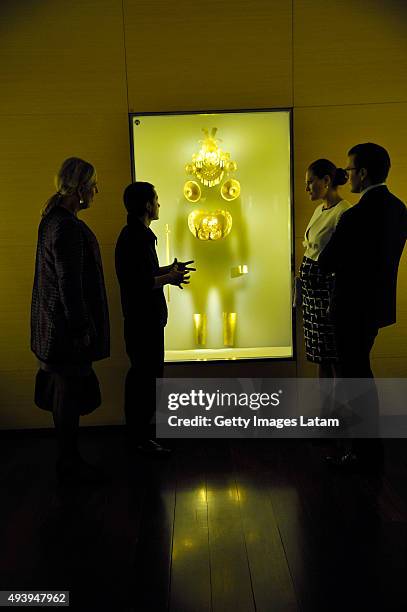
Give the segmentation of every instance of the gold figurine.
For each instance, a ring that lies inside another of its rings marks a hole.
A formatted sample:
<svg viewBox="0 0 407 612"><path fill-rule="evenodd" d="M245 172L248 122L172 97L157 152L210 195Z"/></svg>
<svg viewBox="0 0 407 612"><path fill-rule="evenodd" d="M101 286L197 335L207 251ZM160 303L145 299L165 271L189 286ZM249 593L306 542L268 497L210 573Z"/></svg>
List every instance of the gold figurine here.
<svg viewBox="0 0 407 612"><path fill-rule="evenodd" d="M203 128L204 139L200 140L200 148L185 166L185 171L190 178L184 184L183 195L189 203L205 202L205 208L196 208L188 214L188 228L195 239L206 244L198 244L193 238L192 249L196 261L205 254L206 266L200 267L200 285L196 290L192 289L194 308L199 313L193 314L193 327L196 346L203 347L207 343L207 314L202 314L207 307L210 288L216 287L221 301L221 312L223 309L223 347L233 347L235 343L237 320L235 301L236 288L242 284L238 281L232 280L248 274L248 267L245 263L237 266L236 262L245 258L245 234L243 228L240 196L241 190L240 182L231 176L237 169L237 162L231 159L230 153L225 151L220 147L221 139L216 138L217 128L213 126L210 130ZM226 207L233 202L233 214L237 231L234 240L225 240L231 232L233 221L231 213Z"/></svg>

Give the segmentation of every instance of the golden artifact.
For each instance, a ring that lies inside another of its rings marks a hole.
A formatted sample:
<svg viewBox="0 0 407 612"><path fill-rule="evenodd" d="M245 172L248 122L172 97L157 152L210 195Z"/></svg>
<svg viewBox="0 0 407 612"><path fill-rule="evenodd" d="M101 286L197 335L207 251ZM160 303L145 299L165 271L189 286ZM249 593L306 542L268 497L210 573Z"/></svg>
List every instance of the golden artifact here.
<svg viewBox="0 0 407 612"><path fill-rule="evenodd" d="M248 266L246 265L240 265L231 268L231 278L235 278L241 276L245 274L248 274Z"/></svg>
<svg viewBox="0 0 407 612"><path fill-rule="evenodd" d="M192 161L185 165L186 172L196 178L206 187L211 188L220 183L225 175L234 172L237 168L237 163L230 159L230 154L222 150L219 146L220 139L216 138L217 128L213 127L210 132L203 127L204 139L199 141L202 146L198 153L192 154ZM218 210L213 211L203 210L195 210L188 216L188 226L191 232L197 239L206 241L223 239L230 233L232 226L232 215L226 210ZM240 196L240 183L236 179L228 178L223 184L220 191L222 198L227 201L232 201ZM184 186L184 196L190 203L197 203L201 198L201 186L194 180L188 180Z"/></svg>
<svg viewBox="0 0 407 612"><path fill-rule="evenodd" d="M224 346L234 346L235 340L235 335L237 319L237 313L231 313L223 312L223 342Z"/></svg>
<svg viewBox="0 0 407 612"><path fill-rule="evenodd" d="M186 199L190 202L195 203L199 201L201 197L201 189L199 185L196 181L187 181L184 186L184 195Z"/></svg>
<svg viewBox="0 0 407 612"><path fill-rule="evenodd" d="M229 176L237 170L237 163L230 158L230 154L222 150L219 146L220 139L216 138L217 128L203 129L205 138L200 141L201 146L200 150L192 155L192 160L185 165L186 173L196 179L185 182L183 191L185 199L192 203L200 202L201 198L206 202L207 209L196 209L188 214L188 227L194 237L201 241L216 241L226 238L232 230L232 215L225 207L225 202L231 202L239 198L241 189L239 181ZM225 347L234 347L235 337L237 318L237 312L223 312L223 343ZM199 346L205 346L207 333L207 316L203 314L193 314L195 344ZM231 268L231 278L240 276L248 272L246 264ZM224 248L220 248L219 253L230 254L230 245L225 244ZM233 308L232 301L228 300L228 307ZM219 191L213 188L220 184Z"/></svg>
<svg viewBox="0 0 407 612"><path fill-rule="evenodd" d="M204 346L206 344L207 330L207 314L193 314L193 318L195 335L195 343L200 346Z"/></svg>
<svg viewBox="0 0 407 612"><path fill-rule="evenodd" d="M223 198L227 201L232 201L239 197L240 193L240 182L235 179L229 179L224 182L221 188L221 194Z"/></svg>
<svg viewBox="0 0 407 612"><path fill-rule="evenodd" d="M230 159L230 154L219 148L218 143L222 140L216 138L217 127L213 127L209 135L208 129L202 128L205 138L199 141L202 145L198 153L192 154L192 162L186 163L185 168L187 174L194 175L204 186L212 187L220 183L223 178L225 172L230 173L236 171L237 167L237 163Z"/></svg>
<svg viewBox="0 0 407 612"><path fill-rule="evenodd" d="M225 237L230 233L232 226L232 218L229 212L225 210L206 211L200 210L193 210L188 217L188 227L193 235L200 240L218 240Z"/></svg>
<svg viewBox="0 0 407 612"><path fill-rule="evenodd" d="M223 177L225 169L225 165L230 162L230 154L223 151L218 145L219 139L215 138L217 128L212 128L210 135L208 129L203 128L205 139L199 141L202 145L198 153L193 154L192 159L192 163L188 163L185 167L186 173L195 175L202 184L207 186L212 187L220 183Z"/></svg>

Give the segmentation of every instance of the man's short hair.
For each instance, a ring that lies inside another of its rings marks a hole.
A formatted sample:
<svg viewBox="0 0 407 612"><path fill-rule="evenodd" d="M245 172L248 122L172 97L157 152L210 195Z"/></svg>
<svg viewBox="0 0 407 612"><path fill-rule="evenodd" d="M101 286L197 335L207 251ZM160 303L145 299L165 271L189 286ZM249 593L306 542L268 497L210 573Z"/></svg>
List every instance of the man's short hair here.
<svg viewBox="0 0 407 612"><path fill-rule="evenodd" d="M139 181L129 184L124 191L123 198L124 205L128 213L134 214L139 217L141 217L145 214L148 201L151 203L154 201L155 193L155 188L151 183Z"/></svg>
<svg viewBox="0 0 407 612"><path fill-rule="evenodd" d="M380 183L385 181L388 175L391 164L389 155L386 149L379 145L372 143L363 143L356 145L349 150L348 156L353 155L356 169L365 168L367 171L369 179L375 184Z"/></svg>

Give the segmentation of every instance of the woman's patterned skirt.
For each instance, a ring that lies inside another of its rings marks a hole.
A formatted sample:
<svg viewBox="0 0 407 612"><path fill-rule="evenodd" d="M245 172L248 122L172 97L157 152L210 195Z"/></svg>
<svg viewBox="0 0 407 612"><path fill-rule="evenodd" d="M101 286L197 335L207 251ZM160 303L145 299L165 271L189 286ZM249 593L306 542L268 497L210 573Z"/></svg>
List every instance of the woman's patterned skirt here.
<svg viewBox="0 0 407 612"><path fill-rule="evenodd" d="M317 261L304 257L301 265L300 272L302 303L306 356L308 360L315 363L330 362L337 362L337 355L334 323L330 320L328 312L333 288L332 278L322 273Z"/></svg>

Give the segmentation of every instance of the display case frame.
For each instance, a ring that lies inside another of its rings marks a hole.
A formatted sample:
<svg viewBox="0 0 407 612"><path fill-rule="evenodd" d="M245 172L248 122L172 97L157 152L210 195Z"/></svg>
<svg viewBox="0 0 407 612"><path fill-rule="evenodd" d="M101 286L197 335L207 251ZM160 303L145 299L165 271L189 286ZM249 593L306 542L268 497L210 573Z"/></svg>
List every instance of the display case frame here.
<svg viewBox="0 0 407 612"><path fill-rule="evenodd" d="M166 117L187 115L191 116L196 115L240 114L269 113L283 112L288 114L289 134L289 194L290 204L289 209L290 231L290 275L292 288L295 274L295 230L294 207L293 168L293 108L251 108L249 109L218 109L167 111L148 112L144 111L128 113L129 127L131 170L132 181L141 180L148 180L144 177L137 178L136 159L137 144L134 135L134 120L139 117ZM297 361L297 346L295 309L291 308L290 326L292 355L237 357L218 357L214 355L209 358L181 359L166 359L166 364L179 364L224 363L233 360L243 364L248 362L252 363L287 362Z"/></svg>

